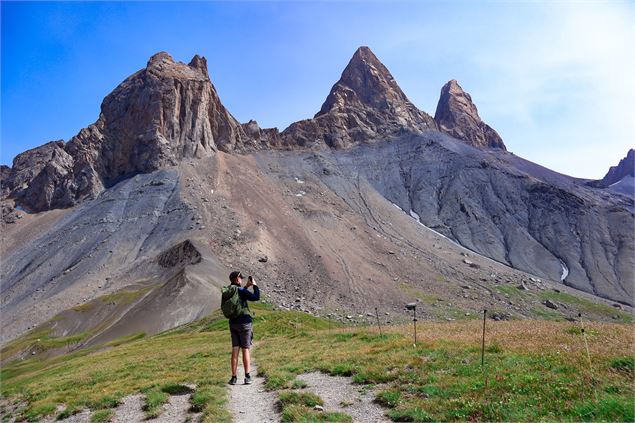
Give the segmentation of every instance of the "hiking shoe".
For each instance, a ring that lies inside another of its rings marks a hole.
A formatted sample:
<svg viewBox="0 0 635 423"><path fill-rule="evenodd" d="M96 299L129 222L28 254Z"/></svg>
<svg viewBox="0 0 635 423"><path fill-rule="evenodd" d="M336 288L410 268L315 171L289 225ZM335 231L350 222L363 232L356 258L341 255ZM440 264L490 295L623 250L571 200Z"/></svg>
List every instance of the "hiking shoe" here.
<svg viewBox="0 0 635 423"><path fill-rule="evenodd" d="M232 376L228 383L231 385L236 385L237 381L237 377L236 376Z"/></svg>
<svg viewBox="0 0 635 423"><path fill-rule="evenodd" d="M252 383L252 379L251 375L247 375L244 380L244 384L247 385Z"/></svg>

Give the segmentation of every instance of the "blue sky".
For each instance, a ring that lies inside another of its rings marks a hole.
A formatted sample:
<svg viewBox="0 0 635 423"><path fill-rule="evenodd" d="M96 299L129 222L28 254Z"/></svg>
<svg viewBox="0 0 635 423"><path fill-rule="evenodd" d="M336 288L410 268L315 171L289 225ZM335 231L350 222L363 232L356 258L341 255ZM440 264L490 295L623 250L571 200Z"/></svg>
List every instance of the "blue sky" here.
<svg viewBox="0 0 635 423"><path fill-rule="evenodd" d="M509 150L520 156L569 175L599 179L635 145L635 2L378 2L248 2L184 2L1 2L1 163L10 165L15 154L57 138L67 140L98 118L101 100L129 75L144 67L150 55L167 50L176 60L188 62L195 53L207 57L210 76L224 104L241 123L255 118L262 127L283 127L316 113L356 48L367 44L387 67L413 103L433 116L442 84L456 78L477 104L481 117L501 134Z"/></svg>

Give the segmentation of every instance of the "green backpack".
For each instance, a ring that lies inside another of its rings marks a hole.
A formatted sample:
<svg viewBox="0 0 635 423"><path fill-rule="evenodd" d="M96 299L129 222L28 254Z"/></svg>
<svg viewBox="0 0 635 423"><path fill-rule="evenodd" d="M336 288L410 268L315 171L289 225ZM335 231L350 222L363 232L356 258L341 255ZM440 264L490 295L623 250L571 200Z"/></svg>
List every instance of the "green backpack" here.
<svg viewBox="0 0 635 423"><path fill-rule="evenodd" d="M235 285L230 285L222 288L221 310L226 318L230 319L234 319L240 317L244 315L249 314L249 307L243 307L240 298L238 291L238 287Z"/></svg>

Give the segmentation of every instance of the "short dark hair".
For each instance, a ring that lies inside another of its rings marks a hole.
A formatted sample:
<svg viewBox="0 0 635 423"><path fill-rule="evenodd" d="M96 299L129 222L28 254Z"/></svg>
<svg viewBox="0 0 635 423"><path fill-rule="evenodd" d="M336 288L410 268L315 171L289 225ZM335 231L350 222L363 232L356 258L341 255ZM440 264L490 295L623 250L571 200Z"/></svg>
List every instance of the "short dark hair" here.
<svg viewBox="0 0 635 423"><path fill-rule="evenodd" d="M230 279L230 283L235 283L239 276L240 277L242 278L242 275L240 271L234 271L230 273L229 278Z"/></svg>

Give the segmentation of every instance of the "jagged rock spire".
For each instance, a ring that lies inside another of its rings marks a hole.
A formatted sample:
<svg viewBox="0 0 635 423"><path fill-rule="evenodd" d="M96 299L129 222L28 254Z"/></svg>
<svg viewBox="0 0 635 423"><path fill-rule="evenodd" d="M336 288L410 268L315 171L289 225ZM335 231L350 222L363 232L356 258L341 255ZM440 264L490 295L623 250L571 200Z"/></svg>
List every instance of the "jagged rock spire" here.
<svg viewBox="0 0 635 423"><path fill-rule="evenodd" d="M335 148L345 148L355 144L385 139L401 131L421 132L430 129L436 129L436 124L430 116L416 108L408 99L400 88L391 74L368 47L359 47L343 71L339 80L335 83L321 109L313 119L296 122L284 131L283 135L289 143L304 145L323 140L328 145Z"/></svg>
<svg viewBox="0 0 635 423"><path fill-rule="evenodd" d="M483 122L479 116L478 111L469 94L462 89L456 80L449 80L442 88L434 119L438 125L440 130L475 147L484 148L494 148L507 150L501 138L495 130Z"/></svg>

